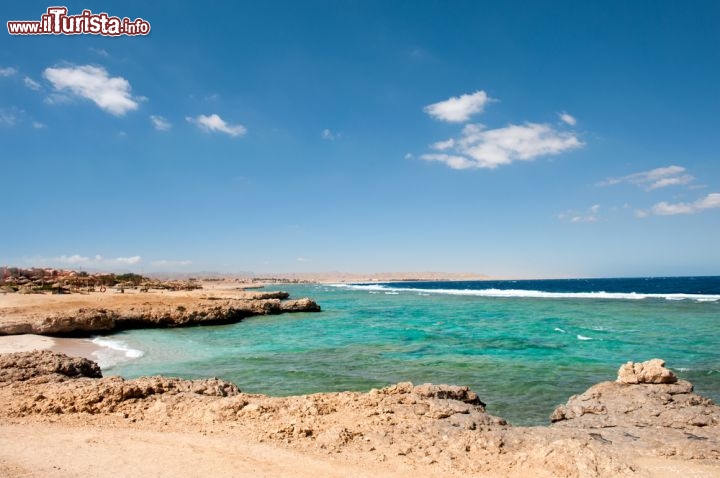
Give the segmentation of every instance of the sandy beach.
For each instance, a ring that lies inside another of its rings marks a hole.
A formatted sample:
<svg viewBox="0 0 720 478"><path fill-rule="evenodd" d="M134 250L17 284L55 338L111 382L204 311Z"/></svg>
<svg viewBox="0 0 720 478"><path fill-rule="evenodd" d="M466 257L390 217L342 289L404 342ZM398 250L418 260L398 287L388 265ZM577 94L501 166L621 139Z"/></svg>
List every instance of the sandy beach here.
<svg viewBox="0 0 720 478"><path fill-rule="evenodd" d="M30 477L54 477L61 478L87 476L110 478L121 476L176 476L199 477L207 476L252 478L290 476L304 478L382 477L403 478L459 476L505 477L546 476L598 476L593 470L571 471L554 475L540 469L508 470L504 461L497 461L495 471L469 474L419 462L410 463L395 456L373 459L362 453L345 452L338 454L300 451L280 445L253 442L241 434L215 433L200 430L180 431L154 431L113 426L68 425L55 423L8 424L0 423L0 476L11 478ZM661 457L637 457L634 462L638 471L628 476L708 478L720 476L717 466L700 462L690 462Z"/></svg>
<svg viewBox="0 0 720 478"><path fill-rule="evenodd" d="M21 334L23 335L7 336L0 336L0 353L4 353L23 352L37 350L47 350L52 349L56 346L56 342L53 338L30 334Z"/></svg>
<svg viewBox="0 0 720 478"><path fill-rule="evenodd" d="M21 352L37 350L49 350L73 356L87 358L92 360L97 358L92 354L102 348L91 341L92 340L81 338L65 338L49 337L31 334L23 334L14 336L0 336L0 354L6 353Z"/></svg>
<svg viewBox="0 0 720 478"><path fill-rule="evenodd" d="M241 435L215 434L197 430L164 432L130 428L53 424L0 424L0 477L68 477L91 476L101 478L113 478L118 476L257 477L293 476L302 478L347 477L387 477L410 478L416 476L417 470L411 467L391 467L345 456L338 458L331 455L314 455L273 445L251 442ZM441 476L446 474L425 469L422 476Z"/></svg>

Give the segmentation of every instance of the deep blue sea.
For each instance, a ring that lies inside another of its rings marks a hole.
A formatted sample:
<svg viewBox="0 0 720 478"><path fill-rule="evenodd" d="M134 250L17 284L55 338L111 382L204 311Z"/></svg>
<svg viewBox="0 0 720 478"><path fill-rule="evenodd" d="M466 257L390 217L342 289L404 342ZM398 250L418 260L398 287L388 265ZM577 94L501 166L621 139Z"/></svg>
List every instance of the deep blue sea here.
<svg viewBox="0 0 720 478"><path fill-rule="evenodd" d="M348 390L364 391L402 381L444 383L468 385L488 404L488 411L515 424L545 424L554 407L599 381L615 380L618 367L625 362L661 358L682 377L694 383L697 392L720 401L720 277L444 282L422 282L281 286L295 297L310 296L320 303L324 312L249 318L237 325L128 331L97 339L107 353L100 357L106 375L133 376L159 374L194 378L215 376L235 382L244 392L285 395Z"/></svg>

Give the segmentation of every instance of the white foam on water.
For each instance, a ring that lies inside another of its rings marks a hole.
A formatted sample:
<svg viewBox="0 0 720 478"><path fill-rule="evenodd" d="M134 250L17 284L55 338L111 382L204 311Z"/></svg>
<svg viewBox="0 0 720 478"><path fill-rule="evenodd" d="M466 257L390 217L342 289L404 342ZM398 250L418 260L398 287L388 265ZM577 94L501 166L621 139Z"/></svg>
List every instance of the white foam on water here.
<svg viewBox="0 0 720 478"><path fill-rule="evenodd" d="M542 298L595 299L633 300L652 299L680 300L693 299L699 302L711 302L720 301L720 295L704 294L669 293L664 294L627 292L607 292L603 291L589 292L550 292L534 290L510 289L447 289L401 288L377 284L331 284L329 286L354 290L381 291L388 293L406 291L434 294L466 296L510 298Z"/></svg>
<svg viewBox="0 0 720 478"><path fill-rule="evenodd" d="M561 332L562 333L566 333L566 331L558 327L555 327L554 330L555 331Z"/></svg>
<svg viewBox="0 0 720 478"><path fill-rule="evenodd" d="M111 339L106 337L93 337L92 342L101 348L91 354L97 358L98 365L103 369L111 368L120 363L125 362L142 357L144 353L143 351L129 347L126 343L120 340Z"/></svg>
<svg viewBox="0 0 720 478"><path fill-rule="evenodd" d="M578 340L584 341L593 340L591 337L589 337L578 334L577 337Z"/></svg>
<svg viewBox="0 0 720 478"><path fill-rule="evenodd" d="M399 295L399 292L395 292L391 291L389 292L385 292L386 295Z"/></svg>

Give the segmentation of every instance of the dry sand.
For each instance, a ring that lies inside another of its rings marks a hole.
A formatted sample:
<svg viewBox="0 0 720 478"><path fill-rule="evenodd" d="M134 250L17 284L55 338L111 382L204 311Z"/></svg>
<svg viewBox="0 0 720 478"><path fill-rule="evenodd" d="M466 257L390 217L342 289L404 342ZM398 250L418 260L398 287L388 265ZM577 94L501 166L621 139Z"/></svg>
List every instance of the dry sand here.
<svg viewBox="0 0 720 478"><path fill-rule="evenodd" d="M331 456L317 456L268 444L253 443L241 436L215 435L197 431L167 432L92 426L71 426L60 424L0 424L0 476L8 478L33 477L96 477L100 478L137 477L280 477L289 476L303 478L347 477L380 477L417 478L418 474L411 468L404 469L345 458L340 460ZM420 476L439 477L441 473L425 469Z"/></svg>
<svg viewBox="0 0 720 478"><path fill-rule="evenodd" d="M88 339L62 338L47 337L33 334L24 334L12 336L0 336L0 354L6 353L21 352L36 350L50 350L72 356L87 358L91 360L98 359L94 353L102 348Z"/></svg>
<svg viewBox="0 0 720 478"><path fill-rule="evenodd" d="M4 336L0 336L0 354L5 353L22 352L36 350L43 350L52 349L56 343L53 338L30 334L22 334L24 335Z"/></svg>

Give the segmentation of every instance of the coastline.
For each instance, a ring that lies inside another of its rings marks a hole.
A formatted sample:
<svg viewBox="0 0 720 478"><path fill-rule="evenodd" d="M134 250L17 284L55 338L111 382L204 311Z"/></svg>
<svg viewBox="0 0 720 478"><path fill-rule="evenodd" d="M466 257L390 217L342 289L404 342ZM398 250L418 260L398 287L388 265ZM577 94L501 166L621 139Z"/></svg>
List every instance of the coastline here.
<svg viewBox="0 0 720 478"><path fill-rule="evenodd" d="M198 289L186 291L174 291L140 288L90 291L68 294L35 293L31 294L14 293L0 295L0 335L30 334L73 337L84 337L130 329L177 327L200 325L214 325L235 323L252 316L299 312L320 312L320 306L310 298L290 299L288 293L279 291L248 291L231 283L209 289Z"/></svg>
<svg viewBox="0 0 720 478"><path fill-rule="evenodd" d="M34 334L22 334L16 335L0 336L0 354L20 352L27 352L35 350L49 350L54 348L57 344L56 340L50 337L47 337Z"/></svg>
<svg viewBox="0 0 720 478"><path fill-rule="evenodd" d="M256 476L259 465L269 476L288 474L287 459L310 463L314 476L507 476L675 476L679 470L705 476L720 475L720 457L715 446L720 440L720 409L704 397L693 393L692 385L658 364L631 363L632 373L622 381L598 383L554 409L550 424L514 427L501 418L486 413L484 399L494 411L499 398L483 388L484 397L463 386L399 383L365 392L333 392L283 396L243 393L232 383L216 379L188 380L158 376L127 379L85 374L93 367L78 360L49 354L57 350L98 361L113 346L96 339L19 335L0 337L0 351L44 349L45 353L0 357L0 401L7 406L0 413L0 475L12 477L83 475L100 463L106 463L117 473L130 473L129 466L146 473L160 473L155 455L175 456L168 446L174 440L188 444L193 461L210 461L229 449L236 450L232 465L252 468L246 476ZM120 304L126 313L175 313L180 306L207 300L214 307L227 301L281 301L273 292L243 292L233 287L201 291L152 293L133 291L110 295L95 294L18 296L14 317L37 314L41 322ZM42 459L24 449L33 449L28 439L15 440L12 436L37 437L50 433L56 436L48 445L60 457L63 450L90 442L94 453L70 461L46 456ZM328 326L333 323L306 318L282 320L284 326ZM189 466L185 455L161 466L165 472ZM211 469L216 476L243 476L222 464ZM554 329L556 340L573 339L565 330ZM126 438L133 435L144 442L142 450ZM382 297L383 302L399 304L397 296ZM248 326L273 327L262 319ZM315 288L288 289L304 295ZM264 453L268 461L254 459L253 453ZM445 302L441 312L447 313L451 304ZM492 376L485 374L489 388Z"/></svg>
<svg viewBox="0 0 720 478"><path fill-rule="evenodd" d="M69 356L85 358L91 360L97 360L97 352L102 351L103 347L94 343L90 339L80 338L51 337L33 334L22 334L20 335L14 335L0 336L0 354L46 350L64 354Z"/></svg>
<svg viewBox="0 0 720 478"><path fill-rule="evenodd" d="M135 474L206 476L311 476L318 478L341 476L435 476L553 477L678 476L718 476L720 465L716 444L720 438L720 407L692 392L692 384L677 377L658 360L622 365L615 381L601 382L557 407L548 426L516 427L486 412L480 397L465 386L400 383L368 392L339 392L287 397L244 394L233 384L216 379L185 380L156 376L125 380L119 377L101 378L98 366L88 361L47 352L0 354L0 474L12 478L24 476L111 476ZM307 467L295 473L288 465ZM79 449L69 460L66 450Z"/></svg>

